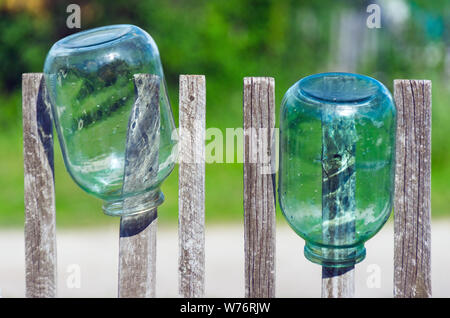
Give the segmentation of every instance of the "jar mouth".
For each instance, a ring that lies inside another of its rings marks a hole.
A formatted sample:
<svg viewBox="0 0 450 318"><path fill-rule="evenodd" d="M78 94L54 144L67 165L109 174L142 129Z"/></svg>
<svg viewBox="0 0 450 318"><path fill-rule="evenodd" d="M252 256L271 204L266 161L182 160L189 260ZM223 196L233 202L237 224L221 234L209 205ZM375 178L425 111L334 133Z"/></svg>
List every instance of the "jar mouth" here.
<svg viewBox="0 0 450 318"><path fill-rule="evenodd" d="M382 84L376 80L370 77L358 74L339 72L335 72L333 73L322 73L308 76L300 80L297 88L300 94L320 102L333 103L337 104L342 103L363 104L372 99L377 95L382 87Z"/></svg>
<svg viewBox="0 0 450 318"><path fill-rule="evenodd" d="M366 254L366 250L363 243L352 247L336 247L328 246L328 247L317 245L311 242L306 242L304 249L304 254L307 259L314 263L324 266L324 267L339 268L351 267L365 259Z"/></svg>
<svg viewBox="0 0 450 318"><path fill-rule="evenodd" d="M99 45L111 42L117 40L121 38L127 34L132 30L132 26L124 24L125 25L113 25L104 27L100 27L91 29L73 34L64 38L57 42L59 46L72 49L90 47Z"/></svg>
<svg viewBox="0 0 450 318"><path fill-rule="evenodd" d="M164 201L164 196L160 189L158 188L153 190L130 197L113 201L105 201L102 207L103 211L106 215L115 216L121 216L136 215L146 213L151 210L161 205Z"/></svg>

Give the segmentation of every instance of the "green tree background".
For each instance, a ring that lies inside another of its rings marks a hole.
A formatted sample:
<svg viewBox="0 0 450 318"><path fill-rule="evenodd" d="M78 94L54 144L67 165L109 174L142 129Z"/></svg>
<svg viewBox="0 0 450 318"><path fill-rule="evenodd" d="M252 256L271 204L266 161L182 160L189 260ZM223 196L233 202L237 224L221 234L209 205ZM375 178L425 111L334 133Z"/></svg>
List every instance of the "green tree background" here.
<svg viewBox="0 0 450 318"><path fill-rule="evenodd" d="M418 0L361 1L251 0L211 0L205 1L158 0L80 1L82 30L110 24L128 23L137 25L150 33L159 46L175 118L178 123L178 74L205 74L207 79L207 127L216 127L225 132L226 127L242 127L242 79L246 76L273 76L276 80L276 102L278 108L285 91L300 78L310 74L329 71L353 71L380 79L391 91L394 78L421 78L433 80L432 179L432 213L434 217L449 216L450 147L450 113L447 108L450 97L450 2ZM66 28L67 6L75 1L25 0L0 0L0 226L23 225L23 174L21 120L21 74L27 72L41 72L47 52L55 41L79 30ZM206 169L206 222L242 222L242 164L207 164ZM57 221L60 226L102 225L117 222L117 218L105 217L101 211L101 202L86 194L76 186L65 171L60 152L57 148L55 154ZM161 223L173 223L177 218L177 173L176 168L162 187L167 200L159 209ZM367 7L371 2L380 5L382 21L380 30L366 28Z"/></svg>

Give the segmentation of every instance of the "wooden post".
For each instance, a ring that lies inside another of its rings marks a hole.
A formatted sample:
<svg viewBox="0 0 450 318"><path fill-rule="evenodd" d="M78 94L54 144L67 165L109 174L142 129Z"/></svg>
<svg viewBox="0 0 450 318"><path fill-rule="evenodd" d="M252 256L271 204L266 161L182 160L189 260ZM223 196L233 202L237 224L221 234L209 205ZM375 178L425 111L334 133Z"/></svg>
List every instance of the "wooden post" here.
<svg viewBox="0 0 450 318"><path fill-rule="evenodd" d="M120 225L119 274L119 298L146 298L155 296L156 253L157 212L156 207L155 209L149 212L141 214L121 217Z"/></svg>
<svg viewBox="0 0 450 318"><path fill-rule="evenodd" d="M128 125L126 147L123 189L123 193L132 193L136 190L144 188L148 179L155 178L158 172L159 132L160 123L159 96L160 78L154 75L146 74L139 74L134 77L137 94L137 98L132 110ZM134 215L123 216L120 221L119 260L119 297L123 298L134 297L132 298L155 297L156 249L157 209L155 208L147 212ZM124 199L123 208L125 212L136 206L136 198Z"/></svg>
<svg viewBox="0 0 450 318"><path fill-rule="evenodd" d="M25 259L26 281L26 297L56 297L56 249L55 216L54 169L53 146L53 132L50 105L47 98L43 75L39 73L30 73L22 75L22 102L23 126L24 181L25 223Z"/></svg>
<svg viewBox="0 0 450 318"><path fill-rule="evenodd" d="M349 267L341 268L322 267L322 298L349 298L354 297L354 266Z"/></svg>
<svg viewBox="0 0 450 318"><path fill-rule="evenodd" d="M431 80L394 80L394 96L397 109L396 175L395 182L394 217L394 297L431 297L431 229L430 225L431 211Z"/></svg>
<svg viewBox="0 0 450 318"><path fill-rule="evenodd" d="M204 265L205 259L204 251L205 241L204 234L205 194L205 111L206 97L205 77L201 75L180 75L179 106L179 126L180 130L179 143L179 230L179 294L183 297L202 297L204 293Z"/></svg>
<svg viewBox="0 0 450 318"><path fill-rule="evenodd" d="M354 117L338 118L333 118L332 109L324 108L322 115L322 215L324 220L334 220L327 225L323 224L323 240L328 244L346 245L353 242L355 238L355 212L356 208L355 193L356 180L355 157L355 147L357 138ZM322 298L349 298L354 296L354 266L342 268L334 268L322 266ZM333 250L332 255L327 255L331 258L335 255ZM336 157L343 158L335 161Z"/></svg>
<svg viewBox="0 0 450 318"><path fill-rule="evenodd" d="M250 298L275 297L275 189L274 156L275 152L274 143L275 112L274 91L274 79L266 77L245 77L244 82L243 104L244 145L244 229L245 251L245 296Z"/></svg>

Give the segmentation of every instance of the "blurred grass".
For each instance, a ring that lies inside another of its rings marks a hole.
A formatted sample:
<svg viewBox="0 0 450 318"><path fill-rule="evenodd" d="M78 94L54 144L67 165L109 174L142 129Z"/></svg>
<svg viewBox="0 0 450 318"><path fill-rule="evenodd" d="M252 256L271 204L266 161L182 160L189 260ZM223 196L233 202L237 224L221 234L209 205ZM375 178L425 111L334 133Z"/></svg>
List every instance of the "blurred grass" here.
<svg viewBox="0 0 450 318"><path fill-rule="evenodd" d="M70 177L65 168L58 142L55 139L55 183L57 222L57 226L91 226L108 225L118 223L118 218L104 215L101 208L103 202L86 193L77 186ZM243 196L242 189L242 164L211 164L206 166L206 222L238 222L243 220L242 200ZM0 135L0 149L8 149L1 159L0 174L0 226L22 226L24 221L23 182L23 172L22 137L20 133ZM165 196L165 201L158 211L160 223L176 224L178 216L178 164L172 173L164 183L162 189Z"/></svg>
<svg viewBox="0 0 450 318"><path fill-rule="evenodd" d="M152 35L159 47L175 118L178 124L178 74L205 74L207 79L207 126L221 129L242 127L242 77L247 76L273 76L276 80L276 98L277 112L285 91L298 79L314 73L340 70L331 62L341 53L331 42L340 42L338 22L341 11L351 9L366 17L367 2L264 0L213 0L205 2L182 2L175 0L152 0L90 1L80 0L83 29L116 23L131 23L140 26ZM392 93L392 81L396 78L420 78L433 80L432 177L432 217L450 217L449 199L450 195L450 112L448 106L450 87L449 18L450 3L440 1L410 0L409 5L409 19L402 25L389 24L387 7L382 7L383 16L382 29L366 30L365 37L376 42L376 52L368 53L358 65L356 72L374 77L385 83ZM11 1L7 3L0 1L0 226L23 226L24 217L20 77L23 72L41 72L45 56L53 42L77 30L66 29L66 8L70 1ZM243 222L243 171L242 164L206 164L206 219L207 223L224 222ZM55 135L55 159L57 226L92 226L118 223L118 219L103 214L100 201L83 192L70 178L65 169ZM178 181L177 168L161 186L167 200L159 209L159 223L176 224L178 205ZM345 41L355 49L364 45Z"/></svg>
<svg viewBox="0 0 450 318"><path fill-rule="evenodd" d="M447 140L450 133L450 113L447 109L450 98L450 91L438 77L420 74L416 77L433 79L432 152L432 214L434 218L450 217L450 208L448 204L450 196L450 165L446 162L450 157ZM0 134L0 148L2 152L0 159L0 226L22 226L24 221L22 136L21 127L18 122L14 128ZM57 226L93 226L118 224L118 218L104 215L101 208L102 202L87 194L74 183L65 169L55 132L55 178L57 221ZM243 164L215 164L206 164L206 223L243 222ZM242 84L241 79L237 78L234 88L228 96L207 96L207 127L216 127L222 130L225 144L225 129L242 127L242 98L241 94ZM162 189L165 196L165 201L158 211L160 224L176 224L178 209L178 165L163 184ZM277 116L283 92L289 87L281 81L276 93ZM21 103L20 96L15 95L7 101L20 109ZM215 108L227 107L228 111L219 116L214 112L209 112L210 107ZM172 104L176 118L178 100L173 93ZM285 224L277 205L277 216L280 223ZM170 91L174 93L174 86ZM207 139L207 144L212 141Z"/></svg>
<svg viewBox="0 0 450 318"><path fill-rule="evenodd" d="M24 210L23 193L23 163L21 126L17 125L14 129L0 135L0 148L2 152L0 159L0 226L22 226ZM55 178L57 221L57 226L94 226L118 223L118 218L111 217L104 215L101 209L102 202L85 193L72 181L64 166L57 138L55 133ZM206 164L206 223L243 222L243 164L224 164ZM441 86L440 81L436 79L433 83L433 154L432 167L432 216L437 218L450 216L450 210L448 203L450 196L450 167L443 158L442 145L447 139L450 134L450 112L446 111L447 103L450 98L450 91ZM163 184L162 189L166 198L164 203L158 210L160 224L173 224L177 223L178 203L178 165ZM219 118L215 116L210 120L207 115L207 127L218 127L222 130L225 139L225 127L239 127L242 123L241 97L239 90L228 97L230 110L229 114ZM20 98L10 98L10 103L15 103L16 107L20 107ZM277 96L277 109L281 98L280 92ZM277 216L281 220L281 214L277 206ZM214 104L214 98L209 97L208 101Z"/></svg>

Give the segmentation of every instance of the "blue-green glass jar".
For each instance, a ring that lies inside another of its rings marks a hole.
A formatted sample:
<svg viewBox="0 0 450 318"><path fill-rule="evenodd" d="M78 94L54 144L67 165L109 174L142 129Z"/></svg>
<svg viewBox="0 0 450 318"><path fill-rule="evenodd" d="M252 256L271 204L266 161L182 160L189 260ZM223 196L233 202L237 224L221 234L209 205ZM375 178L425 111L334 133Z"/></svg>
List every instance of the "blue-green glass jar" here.
<svg viewBox="0 0 450 318"><path fill-rule="evenodd" d="M279 201L284 215L290 226L306 241L304 253L309 260L327 267L345 267L352 266L364 259L366 253L364 243L378 232L389 217L392 207L394 186L396 115L396 109L391 95L386 87L375 79L357 74L343 73L324 73L305 77L293 85L286 93L281 105L280 138Z"/></svg>
<svg viewBox="0 0 450 318"><path fill-rule="evenodd" d="M138 27L131 25L113 25L88 30L65 37L54 44L47 56L44 68L45 81L52 106L52 111L66 167L71 176L82 189L104 201L103 209L106 214L115 215L135 214L149 211L163 202L163 195L160 190L160 185L173 169L175 161L176 132L168 96L158 48L150 35ZM129 121L136 98L134 75L140 73L157 75L159 79L159 120L155 120L155 132L143 132L157 137L158 141L151 146L157 148L158 157L157 172L136 187L126 191L123 186L124 180L125 156ZM127 209L123 207L125 199L128 199Z"/></svg>

